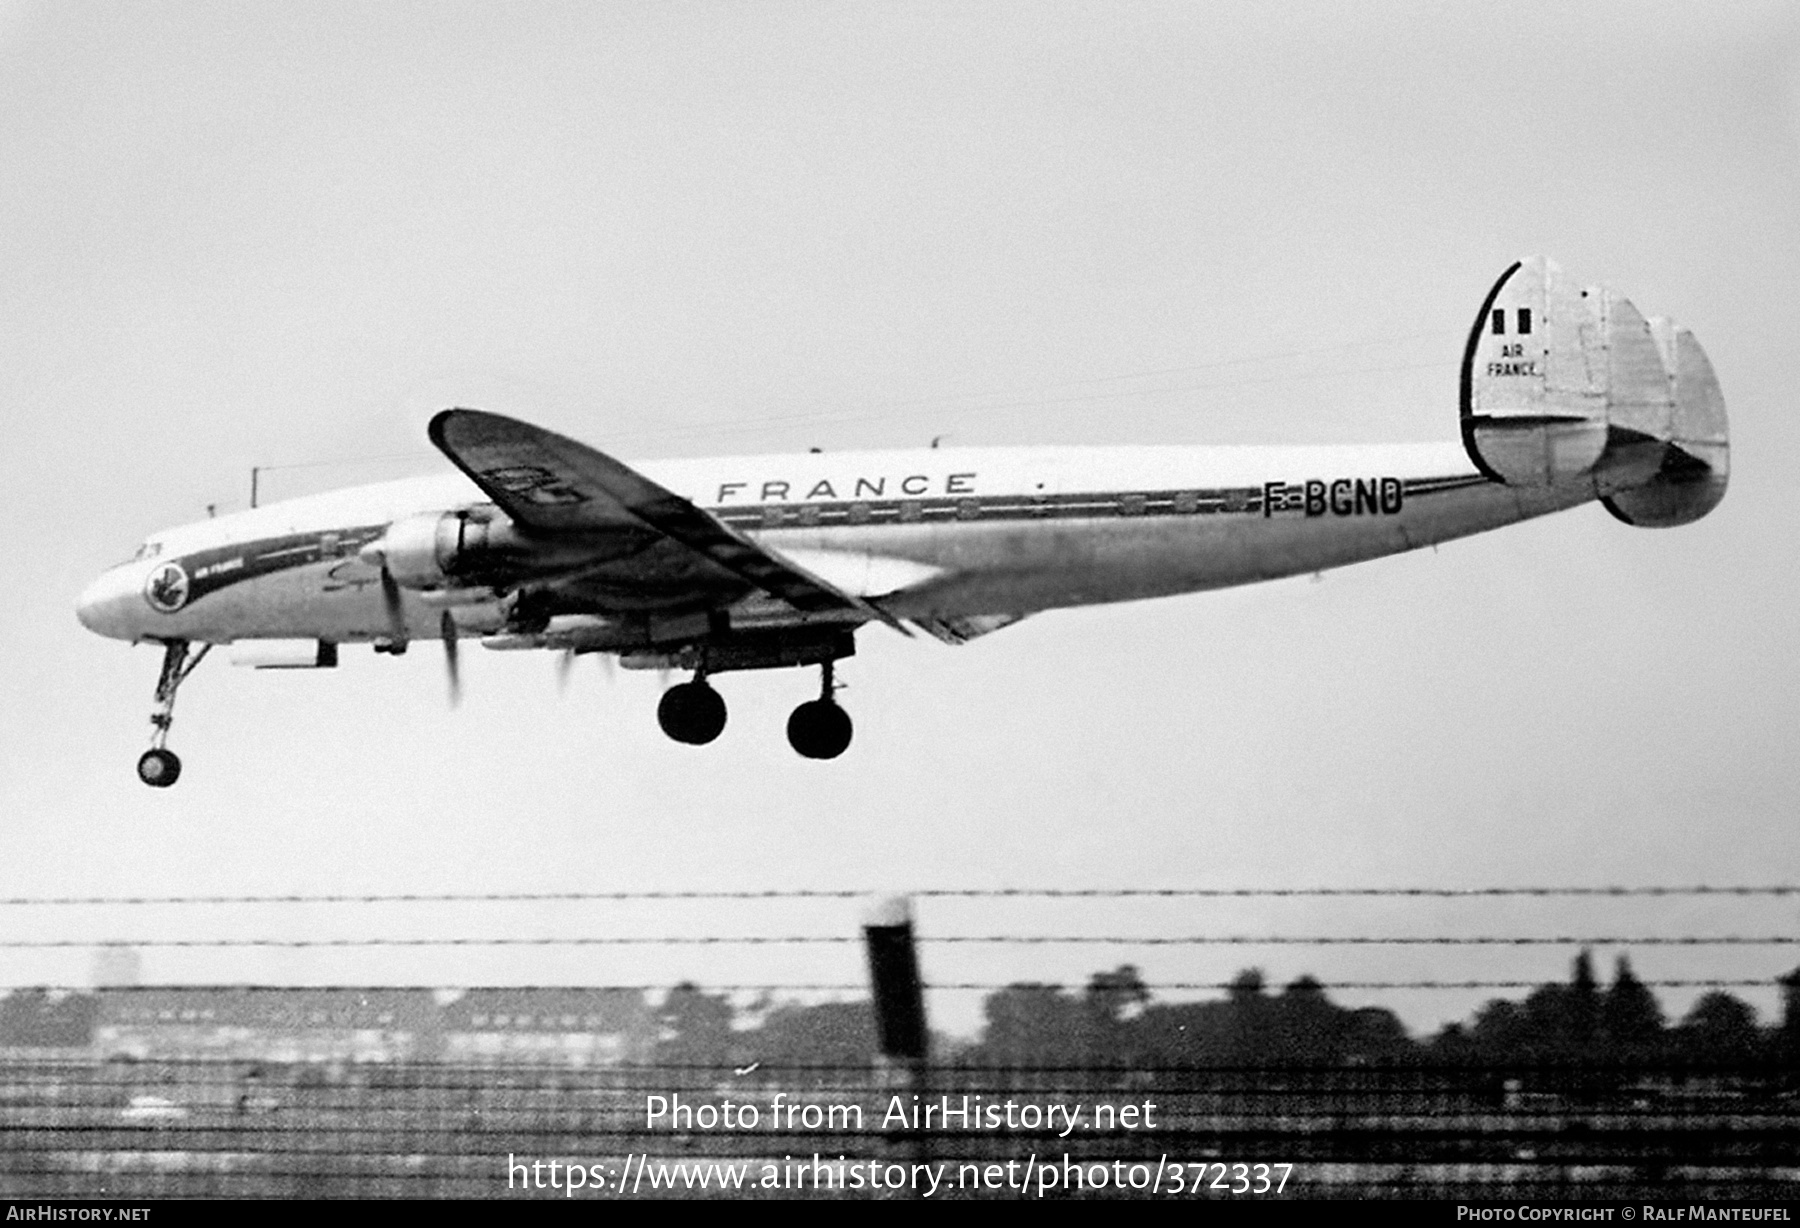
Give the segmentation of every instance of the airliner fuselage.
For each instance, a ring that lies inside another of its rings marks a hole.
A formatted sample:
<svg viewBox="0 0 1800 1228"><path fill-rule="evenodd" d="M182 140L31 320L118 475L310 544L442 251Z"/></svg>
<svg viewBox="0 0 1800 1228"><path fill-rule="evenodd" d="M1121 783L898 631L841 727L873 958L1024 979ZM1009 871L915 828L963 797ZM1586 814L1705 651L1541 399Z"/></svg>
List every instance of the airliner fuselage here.
<svg viewBox="0 0 1800 1228"><path fill-rule="evenodd" d="M937 623L1200 591L1327 569L1479 532L1598 497L1597 488L1521 491L1493 482L1474 470L1458 443L1364 447L955 449L646 462L637 468L752 540L861 596L878 598L897 619ZM358 554L399 520L487 505L484 492L455 474L339 490L209 519L156 534L131 561L104 574L79 601L82 622L101 634L128 640L322 639L345 643L380 641L391 634L377 569ZM683 594L651 589L610 607L621 621L685 614ZM500 601L453 606L462 631L498 633L505 623ZM442 606L408 593L402 602L411 635L436 636ZM738 625L780 620L751 598ZM627 588L633 564L629 557L612 563ZM835 621L866 622L849 611Z"/></svg>

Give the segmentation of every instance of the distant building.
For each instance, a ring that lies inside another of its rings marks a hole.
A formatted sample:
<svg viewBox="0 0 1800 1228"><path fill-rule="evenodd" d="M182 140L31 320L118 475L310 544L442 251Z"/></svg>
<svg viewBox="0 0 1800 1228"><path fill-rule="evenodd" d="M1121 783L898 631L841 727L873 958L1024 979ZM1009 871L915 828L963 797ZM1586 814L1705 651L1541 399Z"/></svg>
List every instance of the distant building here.
<svg viewBox="0 0 1800 1228"><path fill-rule="evenodd" d="M443 1059L463 1063L527 1063L578 1066L610 1065L647 1059L657 1039L657 1023L642 994L636 990L581 988L483 988L470 990L442 1008Z"/></svg>
<svg viewBox="0 0 1800 1228"><path fill-rule="evenodd" d="M441 1041L437 1004L430 989L288 988L217 986L101 989L93 1045L100 1056L145 1059L240 1059L287 1063L378 1062L436 1058Z"/></svg>
<svg viewBox="0 0 1800 1228"><path fill-rule="evenodd" d="M11 1006L20 1036L43 1034L54 1023L59 1037L82 1025L97 1056L152 1059L265 1061L272 1063L358 1063L442 1060L471 1064L608 1065L647 1059L657 1040L657 1022L639 991L575 988L478 988L448 999L428 989L288 988L249 986L110 987L88 996L85 1021L61 1020L71 1009L22 998Z"/></svg>

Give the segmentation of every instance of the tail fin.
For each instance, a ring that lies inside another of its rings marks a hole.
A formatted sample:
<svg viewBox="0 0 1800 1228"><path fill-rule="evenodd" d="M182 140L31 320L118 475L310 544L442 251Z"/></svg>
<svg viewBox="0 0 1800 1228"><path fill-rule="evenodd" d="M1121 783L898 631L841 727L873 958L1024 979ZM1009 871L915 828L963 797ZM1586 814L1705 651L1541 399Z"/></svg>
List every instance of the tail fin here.
<svg viewBox="0 0 1800 1228"><path fill-rule="evenodd" d="M1690 333L1662 321L1651 324L1628 300L1599 288L1576 288L1551 261L1536 256L1512 265L1491 290L1469 336L1461 375L1462 436L1470 458L1489 478L1516 486L1544 486L1592 480L1612 513L1630 524L1653 526L1686 523L1703 515L1722 499L1728 473L1728 437L1723 400L1709 363Z"/></svg>
<svg viewBox="0 0 1800 1228"><path fill-rule="evenodd" d="M1662 318L1650 321L1673 392L1673 415L1665 453L1656 476L1646 484L1608 495L1601 501L1617 519L1641 527L1668 527L1694 522L1720 503L1727 489L1729 469L1729 432L1723 395L1707 356L1691 332Z"/></svg>

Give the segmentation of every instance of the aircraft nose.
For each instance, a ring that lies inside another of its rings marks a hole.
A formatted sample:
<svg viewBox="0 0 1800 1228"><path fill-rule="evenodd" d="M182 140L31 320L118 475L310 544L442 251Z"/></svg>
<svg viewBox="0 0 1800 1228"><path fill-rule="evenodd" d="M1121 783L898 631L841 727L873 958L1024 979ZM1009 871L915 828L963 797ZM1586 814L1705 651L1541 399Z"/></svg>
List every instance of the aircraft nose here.
<svg viewBox="0 0 1800 1228"><path fill-rule="evenodd" d="M115 568L96 578L80 595L76 604L77 617L84 627L98 634L114 638L129 639L134 635L128 616L133 612L132 600L136 595L137 586L130 568Z"/></svg>

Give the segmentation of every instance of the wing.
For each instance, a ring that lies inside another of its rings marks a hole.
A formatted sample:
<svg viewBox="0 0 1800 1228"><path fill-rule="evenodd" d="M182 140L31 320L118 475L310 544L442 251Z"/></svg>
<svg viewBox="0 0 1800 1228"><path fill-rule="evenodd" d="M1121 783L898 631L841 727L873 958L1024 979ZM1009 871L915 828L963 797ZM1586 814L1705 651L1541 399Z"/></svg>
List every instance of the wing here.
<svg viewBox="0 0 1800 1228"><path fill-rule="evenodd" d="M844 591L763 549L700 508L611 457L578 442L521 421L481 411L451 408L434 416L427 431L431 440L517 524L543 535L567 538L616 536L620 531L653 530L724 572L805 612L854 611L910 634L896 619L868 601Z"/></svg>

